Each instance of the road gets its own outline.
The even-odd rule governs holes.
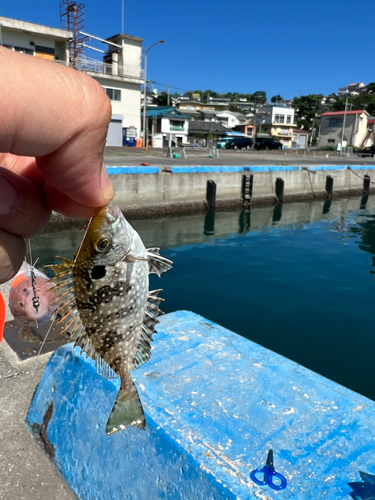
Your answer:
[[[215,157],[209,157],[210,148],[195,148],[189,147],[185,148],[187,158],[182,158],[181,149],[175,150],[179,155],[178,159],[167,157],[167,149],[155,149],[151,148],[147,151],[143,148],[133,148],[107,147],[104,156],[104,161],[107,166],[137,166],[143,163],[148,163],[153,166],[172,166],[211,165],[215,166],[220,165],[234,165],[238,166],[247,165],[290,165],[294,166],[305,165],[352,165],[365,164],[375,166],[375,158],[360,158],[354,155],[347,157],[343,157],[337,156],[335,152],[309,152],[285,151],[219,150],[219,158]]]

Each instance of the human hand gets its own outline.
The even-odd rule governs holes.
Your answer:
[[[19,54],[8,49],[0,47],[0,270],[0,284],[11,279],[21,266],[25,253],[25,239],[43,231],[53,210],[69,217],[82,219],[89,218],[94,208],[108,204],[113,197],[114,193],[103,162],[103,153],[111,112],[110,102],[103,89],[97,82],[85,74],[53,62],[45,61],[31,56]]]

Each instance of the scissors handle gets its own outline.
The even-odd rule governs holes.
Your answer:
[[[285,489],[287,485],[287,481],[285,477],[281,474],[275,471],[273,471],[268,477],[268,483],[269,487],[275,490],[281,490]],[[277,481],[275,483],[274,481],[275,477]]]
[[[277,491],[285,489],[287,485],[287,481],[285,477],[281,474],[272,469],[268,466],[258,469],[253,470],[250,474],[251,479],[257,484],[262,486],[267,484],[271,488]],[[263,479],[259,478],[259,475],[263,475]],[[277,481],[274,482],[275,477]]]
[[[265,468],[259,468],[252,471],[251,470],[250,476],[251,478],[256,484],[261,485],[266,485],[267,483],[267,476]],[[262,479],[258,478],[257,475],[259,475],[264,478]]]

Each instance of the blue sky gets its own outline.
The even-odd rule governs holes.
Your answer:
[[[207,0],[184,2],[172,2],[167,0],[132,2],[124,0],[125,13],[124,20],[124,33],[144,38],[143,45],[146,49],[157,40],[165,39],[166,43],[155,47],[149,52],[147,78],[156,81],[159,92],[165,90],[170,82],[172,92],[183,92],[187,90],[208,89],[218,92],[237,92],[252,93],[258,90],[265,90],[268,98],[276,94],[286,98],[315,93],[329,94],[350,83],[375,81],[373,21],[375,16],[375,1],[365,0],[357,4],[347,0],[316,0],[312,2],[297,0],[254,2],[247,0],[234,0],[230,2]],[[122,31],[122,0],[86,0],[86,32],[105,39]],[[59,0],[0,0],[0,15],[59,28]],[[86,56],[100,58],[100,53],[87,50]]]

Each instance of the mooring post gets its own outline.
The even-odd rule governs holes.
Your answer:
[[[275,194],[278,202],[281,203],[283,202],[284,190],[284,182],[282,178],[276,178],[275,187]]]
[[[369,175],[365,174],[364,176],[363,183],[363,189],[362,193],[365,195],[369,195],[370,191],[370,181],[371,179]]]
[[[328,175],[326,178],[326,182],[325,189],[327,194],[329,198],[332,198],[333,194],[333,184],[334,180],[332,176]]]
[[[213,180],[209,180],[207,181],[206,194],[206,201],[209,209],[215,209],[216,203],[216,184]]]

